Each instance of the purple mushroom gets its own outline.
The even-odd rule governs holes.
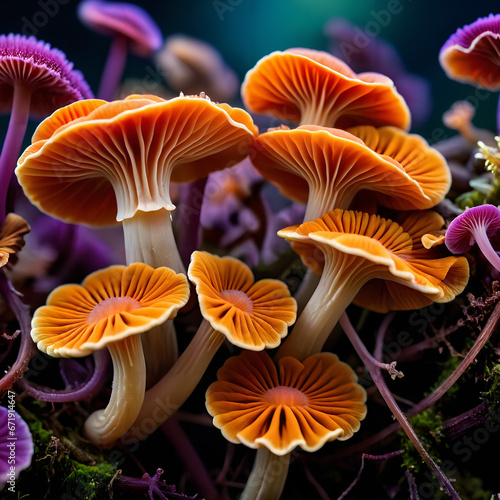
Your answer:
[[[445,244],[450,251],[455,254],[459,254],[467,252],[476,243],[485,257],[496,270],[500,271],[500,257],[494,249],[491,243],[490,239],[500,228],[500,209],[493,205],[487,204],[469,208],[453,220],[446,231],[445,240]]]
[[[7,398],[9,409],[0,405],[0,489],[6,488],[14,493],[15,489],[15,481],[18,477],[21,471],[29,467],[34,450],[32,436],[26,423],[17,412],[9,407],[14,404],[14,395],[9,391]]]
[[[112,37],[112,43],[101,79],[100,86],[98,92],[98,97],[107,100],[112,100],[124,71],[128,52],[144,58],[149,57],[162,46],[163,38],[160,28],[144,9],[136,5],[126,2],[118,2],[114,3],[100,0],[85,0],[79,5],[77,14],[82,23],[97,32]]]
[[[448,77],[456,81],[492,91],[500,91],[500,14],[495,15],[491,14],[487,17],[480,18],[470,24],[458,29],[454,34],[449,37],[440,50],[439,59],[441,65]],[[500,102],[497,112],[497,130],[500,130]]]
[[[33,37],[25,37],[20,34],[0,35],[0,112],[11,112],[10,119],[0,158],[0,223],[4,220],[6,213],[6,201],[9,184],[19,156],[29,117],[44,118],[59,108],[81,99],[93,97],[91,92],[81,73],[73,69],[73,64],[69,62],[61,51],[54,49],[48,44]]]

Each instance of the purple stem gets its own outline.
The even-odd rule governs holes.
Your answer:
[[[161,428],[164,433],[176,450],[185,467],[190,471],[192,479],[195,481],[201,493],[206,500],[216,500],[220,498],[217,490],[212,480],[194,447],[184,432],[178,421],[177,417],[174,415],[165,422]]]
[[[26,131],[30,109],[31,91],[26,87],[22,85],[15,85],[13,92],[13,103],[7,131],[0,156],[0,226],[3,222],[6,215],[6,210],[7,194],[12,176],[19,156]]]
[[[113,100],[115,94],[125,70],[128,52],[128,41],[126,37],[118,35],[113,38],[101,78],[98,94],[98,98],[108,101]]]
[[[181,188],[181,197],[179,207],[179,228],[178,247],[182,261],[187,268],[190,262],[191,253],[200,247],[201,237],[201,228],[200,221],[202,202],[207,181],[207,177],[198,180],[183,184]]]
[[[496,270],[500,272],[500,257],[493,248],[484,227],[480,226],[477,230],[473,231],[473,235],[476,242],[479,248],[485,257],[488,261]]]
[[[0,269],[0,295],[2,295],[18,321],[21,333],[20,336],[20,346],[16,360],[9,370],[0,381],[0,400],[12,386],[23,374],[27,369],[30,361],[37,351],[36,346],[30,335],[31,327],[31,317],[29,307],[20,300],[18,292],[14,288],[2,269]]]
[[[20,383],[29,395],[40,401],[57,402],[72,402],[81,400],[92,397],[97,394],[104,385],[110,364],[110,358],[107,349],[94,352],[94,361],[95,365],[94,370],[90,378],[86,382],[75,388],[67,388],[63,390],[52,390],[48,388],[39,386],[35,384],[30,384],[26,379],[21,379]]]
[[[373,363],[373,358],[366,355],[367,351],[364,345],[349,320],[345,311],[340,319],[340,323],[344,331],[350,340],[353,346],[365,365],[371,376],[381,395],[410,440],[424,461],[434,474],[438,482],[446,493],[455,500],[461,499],[449,480],[442,470],[434,461],[427,452],[404,413],[402,412],[387,386],[381,373],[380,367],[377,363]]]

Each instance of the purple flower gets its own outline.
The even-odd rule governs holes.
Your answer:
[[[13,410],[0,406],[0,490],[8,484],[8,488],[13,488],[15,485],[14,481],[18,478],[20,472],[30,466],[34,448],[31,434],[27,425],[18,413]],[[7,402],[11,401],[9,392]]]

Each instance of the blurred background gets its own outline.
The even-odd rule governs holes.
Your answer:
[[[412,129],[422,134],[431,142],[444,138],[441,116],[455,100],[469,98],[474,101],[476,88],[449,80],[439,65],[438,56],[442,44],[459,28],[491,13],[498,13],[498,3],[488,0],[477,2],[464,1],[370,0],[226,0],[150,1],[136,2],[147,10],[159,25],[164,36],[181,33],[201,39],[213,45],[242,81],[245,74],[262,57],[273,51],[299,46],[331,51],[332,44],[325,27],[331,19],[343,19],[357,27],[359,36],[368,43],[377,38],[390,43],[399,53],[407,71],[425,78],[428,82],[432,106],[425,118]],[[96,91],[111,39],[91,31],[80,23],[76,15],[79,0],[43,0],[31,1],[4,2],[4,11],[0,19],[0,32],[33,35],[64,51],[71,62],[83,72],[92,89]],[[494,129],[498,96],[483,94],[478,102],[475,123],[479,126]],[[141,79],[156,66],[151,62],[131,55],[126,70],[126,76]]]

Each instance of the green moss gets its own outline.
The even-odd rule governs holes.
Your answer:
[[[73,461],[71,465],[72,470],[62,483],[62,488],[63,498],[71,499],[76,498],[80,500],[90,500],[106,498],[108,495],[108,486],[116,472],[116,468],[110,464],[106,463],[102,463],[94,466],[89,466]]]

